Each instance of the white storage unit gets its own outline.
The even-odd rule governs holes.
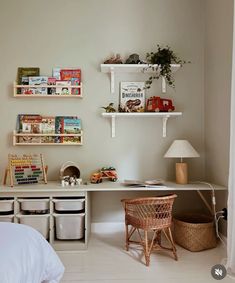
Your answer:
[[[14,222],[14,215],[0,215],[0,222]]]
[[[85,206],[85,198],[74,198],[72,199],[53,199],[54,204],[55,206],[55,210],[59,212],[70,211],[80,211],[84,210]]]
[[[24,224],[32,227],[42,234],[44,237],[44,238],[48,239],[49,237],[49,214],[45,215],[24,215],[20,214],[16,216],[19,220],[19,224]]]
[[[49,211],[49,199],[41,199],[37,198],[39,199],[18,199],[22,211],[25,211],[33,213],[41,213]]]
[[[14,209],[13,202],[14,204],[14,199],[0,199],[0,213],[9,213],[13,211]]]
[[[84,238],[85,220],[85,215],[86,214],[83,213],[79,214],[55,214],[55,222],[56,238],[60,240],[71,240],[80,239]]]

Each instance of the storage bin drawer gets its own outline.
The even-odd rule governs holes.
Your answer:
[[[85,207],[85,198],[77,199],[73,198],[75,199],[54,199],[53,201],[55,205],[55,210],[59,212],[60,210],[61,212],[68,211],[82,211]]]
[[[0,199],[0,213],[5,213],[10,212],[14,210],[14,204],[13,206],[14,200],[12,199]]]
[[[49,208],[49,199],[19,199],[18,201],[20,202],[21,210],[23,211],[27,211],[33,213],[44,213],[48,212]]]
[[[49,215],[17,215],[20,224],[24,224],[32,227],[42,234],[46,239],[48,239],[49,233]]]
[[[14,222],[14,215],[3,215],[5,216],[1,215],[0,218],[0,222]]]
[[[57,214],[53,215],[55,216],[55,218],[56,238],[62,240],[82,239],[84,237],[85,221],[85,214],[81,213],[83,214],[67,214],[69,215],[63,214],[64,215]]]

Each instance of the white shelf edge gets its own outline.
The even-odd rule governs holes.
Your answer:
[[[147,118],[152,117],[162,118],[162,136],[165,137],[166,137],[166,132],[168,119],[171,117],[177,117],[182,115],[182,112],[154,112],[128,113],[115,113],[117,112],[107,113],[106,112],[101,115],[105,118],[111,118],[111,136],[113,139],[116,135],[116,117],[143,117]]]
[[[152,67],[156,69],[157,68],[161,65],[153,64],[107,64],[101,64],[101,72],[106,73],[110,73],[110,87],[111,93],[114,93],[115,87],[115,73],[141,73],[139,72],[146,73],[153,73],[156,71],[151,68]],[[181,66],[181,64],[171,64],[172,72],[176,72]],[[162,92],[166,94],[166,81],[164,77],[162,77]]]

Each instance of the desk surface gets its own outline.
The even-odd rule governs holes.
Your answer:
[[[64,191],[72,192],[91,191],[95,192],[100,191],[196,191],[194,190],[207,191],[212,189],[208,185],[199,183],[192,183],[185,185],[181,185],[171,182],[165,182],[165,186],[151,187],[132,187],[124,186],[120,183],[116,182],[115,183],[108,181],[102,183],[98,184],[93,184],[83,185],[72,187],[71,186],[67,187],[62,187],[59,182],[48,182],[48,184],[24,185],[19,186],[15,186],[12,188],[8,186],[0,186],[0,194],[5,192],[9,193],[20,192],[66,192]],[[226,191],[227,189],[226,187],[212,184],[214,189],[217,191]]]

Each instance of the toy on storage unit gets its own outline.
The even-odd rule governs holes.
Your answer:
[[[168,99],[164,99],[156,96],[154,96],[147,99],[146,111],[153,112],[167,112],[174,111],[175,109],[175,107],[173,105],[172,100]]]
[[[90,179],[91,183],[101,183],[103,179],[108,179],[114,182],[118,180],[116,169],[113,167],[104,167],[99,170],[99,171],[92,174]]]
[[[6,185],[8,173],[9,173],[10,181],[10,186],[13,187],[14,185],[35,184],[42,182],[47,183],[47,179],[46,172],[47,170],[44,164],[43,154],[25,155],[21,156],[10,154],[8,156],[8,167],[5,171],[4,181],[4,185]]]
[[[80,170],[77,164],[71,161],[67,161],[61,166],[60,173],[61,185],[63,186],[67,186],[72,185],[70,186],[80,185],[82,181],[82,179],[80,179]]]

